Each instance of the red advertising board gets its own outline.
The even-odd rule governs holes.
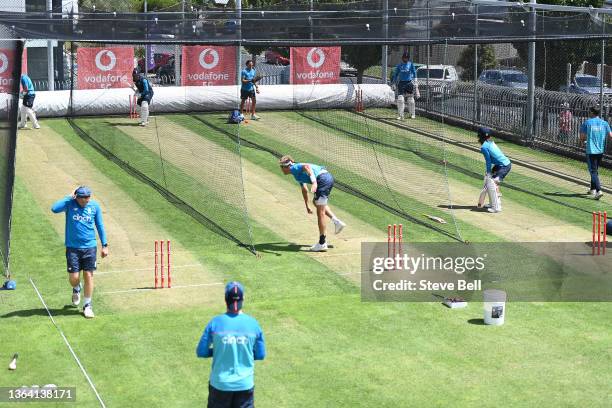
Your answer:
[[[339,83],[341,47],[291,47],[290,53],[291,79],[291,84],[334,84]]]
[[[78,89],[93,89],[116,88],[129,87],[132,83],[131,73],[134,67],[134,52],[132,47],[122,47],[90,48],[80,47],[77,52],[77,56],[78,78],[77,83]]]
[[[201,86],[232,85],[236,85],[236,48],[231,46],[184,46],[182,50],[182,84],[186,86]]]

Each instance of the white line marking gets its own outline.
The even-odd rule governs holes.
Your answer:
[[[196,287],[209,286],[223,285],[223,282],[216,282],[214,283],[206,283],[187,285],[174,285],[170,288],[163,288],[159,289],[149,288],[138,288],[123,290],[113,291],[101,292],[101,294],[113,294],[124,293],[139,292],[143,292],[161,290],[175,289]]]
[[[49,309],[32,279],[33,278],[29,278],[30,282],[34,288],[39,298],[46,310],[53,324],[56,328],[62,337],[70,352],[74,358],[85,377],[96,396],[102,407],[107,408],[100,396],[94,384],[74,351],[60,327],[57,324]]]
[[[150,267],[148,268],[129,269],[121,270],[112,270],[101,272],[97,271],[93,273],[96,275],[101,275],[119,273],[131,272],[144,271],[150,271],[155,269],[151,267]],[[171,265],[171,269],[178,269],[190,267],[200,267],[203,265],[199,264],[188,264],[184,265],[176,265],[178,266]],[[166,265],[163,266],[166,268]]]

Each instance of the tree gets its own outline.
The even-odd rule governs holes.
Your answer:
[[[472,44],[466,47],[462,52],[457,63],[463,70],[461,76],[461,80],[474,81],[474,59],[475,45]],[[478,45],[478,49],[477,74],[480,75],[483,70],[492,68],[496,66],[496,62],[495,51],[492,45]]]
[[[379,65],[381,64],[382,54],[382,47],[379,45],[352,45],[350,46],[342,46],[342,52],[344,61],[346,62],[357,70],[357,83],[361,84],[363,81],[363,74],[366,69],[372,66]]]
[[[249,46],[244,46],[247,52],[251,53],[251,58],[253,61],[255,65],[257,60],[256,57],[258,55],[259,55],[269,47],[257,45],[251,45]]]

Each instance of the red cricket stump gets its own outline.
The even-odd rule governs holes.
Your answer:
[[[597,232],[598,236],[597,241],[597,255],[600,255],[601,239],[601,211],[599,211],[597,215]]]
[[[606,252],[607,242],[607,211],[604,211],[603,216],[603,254],[604,256]]]
[[[167,242],[167,278],[168,288],[171,288],[171,270],[170,266],[171,260],[171,244],[169,240]]]
[[[158,287],[158,241],[155,241],[154,250],[155,257],[155,261],[154,266],[155,264],[154,272],[155,270],[155,275],[154,284],[155,282],[154,288],[157,289]]]
[[[403,224],[399,224],[399,245],[398,250],[400,257],[402,256],[403,248],[402,250],[403,236]]]
[[[595,244],[596,238],[595,240],[596,232],[596,214],[594,211],[592,214],[593,219],[592,222],[592,255],[595,255]]]
[[[161,288],[164,288],[164,283],[165,279],[164,272],[164,243],[163,239],[160,243],[160,252],[161,260],[160,264],[161,268]]]
[[[389,258],[391,255],[391,226],[389,223],[388,228],[388,241],[387,239],[388,247],[388,252],[387,257]]]

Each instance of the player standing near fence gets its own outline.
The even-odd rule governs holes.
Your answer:
[[[134,83],[136,95],[138,96],[137,103],[140,107],[140,117],[141,119],[140,126],[145,126],[148,124],[149,112],[149,108],[154,92],[148,79],[135,68],[132,73],[132,78]]]
[[[318,165],[306,163],[295,163],[291,156],[285,155],[279,161],[282,172],[286,175],[291,174],[300,185],[307,213],[312,215],[312,211],[309,206],[308,193],[307,185],[312,183],[311,191],[314,195],[313,203],[315,204],[317,213],[319,233],[319,241],[309,249],[314,252],[326,251],[328,247],[326,239],[326,216],[330,217],[335,226],[335,233],[339,234],[342,230],[347,225],[335,216],[328,205],[329,196],[334,184],[334,180],[331,174],[323,167]]]
[[[598,175],[598,169],[601,163],[606,147],[606,141],[608,137],[612,137],[612,132],[608,123],[599,117],[601,111],[596,106],[589,109],[589,119],[582,124],[580,130],[580,140],[581,144],[585,143],[587,166],[591,177],[589,193],[594,199],[599,200],[603,195],[600,182]]]
[[[408,103],[408,110],[411,118],[415,119],[415,95],[418,90],[416,82],[416,69],[414,63],[410,61],[410,55],[406,50],[402,56],[402,62],[397,65],[395,69],[391,80],[397,91],[397,95],[396,99],[398,115],[398,120],[404,120],[405,101]]]
[[[39,129],[40,127],[35,113],[33,110],[33,105],[35,97],[35,92],[33,84],[31,80],[27,74],[22,74],[20,80],[23,96],[23,100],[20,109],[20,116],[19,129],[27,128],[27,117],[31,120],[34,129]]]
[[[252,60],[246,60],[246,68],[241,71],[241,91],[240,99],[241,97],[240,112],[244,114],[244,106],[248,98],[251,98],[251,120],[258,120],[261,118],[256,115],[256,95],[260,92],[257,84],[256,71]],[[246,112],[246,117],[249,112]]]
[[[65,225],[65,239],[67,266],[67,270],[69,274],[69,281],[72,287],[72,303],[77,307],[80,302],[80,273],[82,269],[85,286],[83,313],[86,318],[93,318],[92,298],[94,287],[93,274],[97,266],[96,256],[97,252],[97,244],[95,230],[96,228],[102,245],[101,255],[104,259],[108,254],[108,244],[102,217],[102,210],[96,201],[90,200],[91,190],[85,186],[80,186],[69,195],[55,202],[51,208],[53,213],[64,212],[66,216]]]
[[[481,152],[485,159],[485,183],[479,200],[478,207],[482,206],[485,192],[489,195],[490,204],[488,211],[494,213],[501,212],[502,208],[501,203],[501,194],[499,186],[511,169],[511,162],[502,152],[491,138],[491,129],[484,127],[478,128],[478,139],[481,146]]]

